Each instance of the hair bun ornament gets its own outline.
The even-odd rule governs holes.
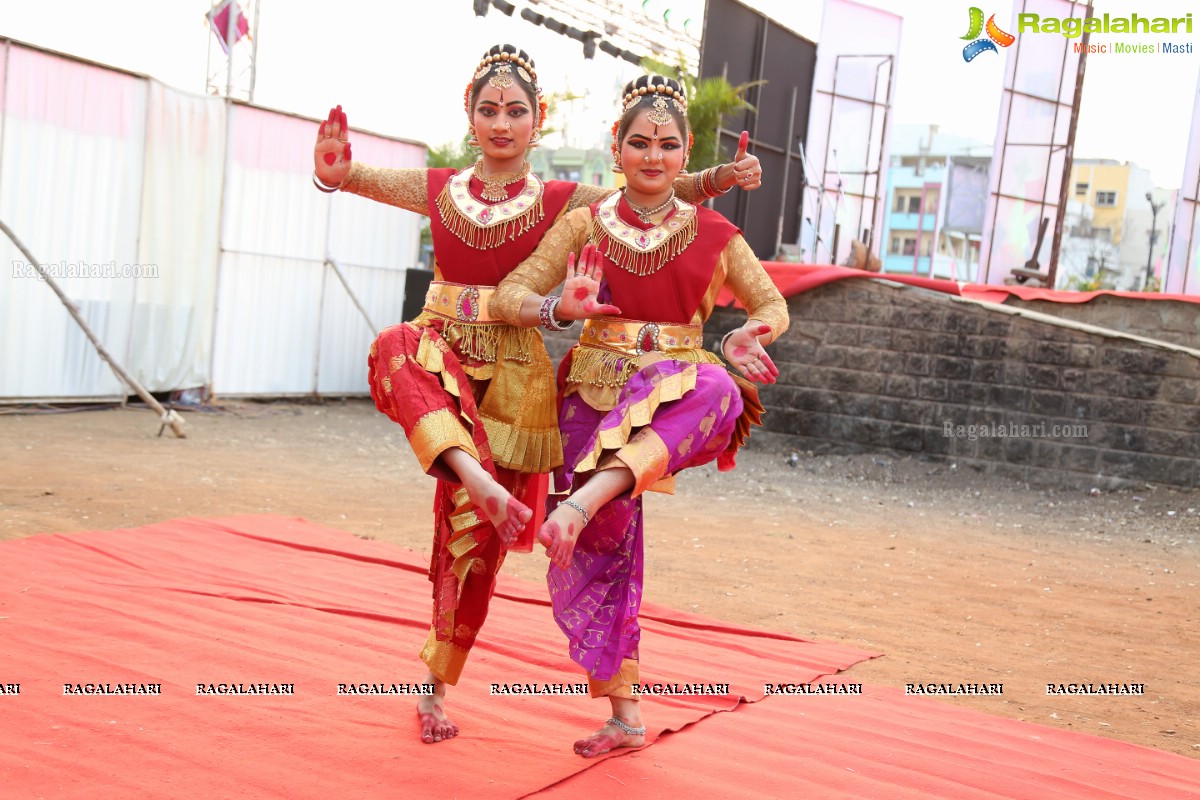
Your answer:
[[[622,114],[639,103],[644,96],[649,95],[668,97],[673,101],[677,109],[683,114],[687,114],[687,105],[686,90],[675,80],[660,75],[644,75],[628,83],[623,91],[622,106]]]
[[[536,71],[534,61],[525,51],[521,50],[510,44],[494,45],[481,59],[474,74],[474,80],[478,80],[483,77],[498,64],[516,65],[518,73],[525,82],[533,86],[536,92],[538,88]]]

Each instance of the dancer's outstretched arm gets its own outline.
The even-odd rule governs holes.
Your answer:
[[[314,182],[321,191],[332,192],[341,190],[428,216],[428,170],[423,168],[408,168],[402,169],[374,167],[353,161],[349,127],[346,113],[338,106],[330,110],[328,118],[320,124],[314,151]]]
[[[748,319],[744,325],[727,333],[721,343],[721,355],[748,380],[773,384],[779,372],[764,348],[785,332],[790,325],[786,302],[761,264],[741,235],[735,235],[722,255],[726,271],[725,284],[748,313]]]

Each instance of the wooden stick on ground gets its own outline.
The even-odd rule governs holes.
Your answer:
[[[112,358],[96,335],[83,318],[77,306],[69,299],[55,280],[49,275],[15,234],[4,222],[0,219],[0,231],[7,235],[39,274],[55,293],[87,337],[92,343],[100,356],[110,367],[119,379],[144,401],[152,409],[157,413],[163,425],[159,433],[168,425],[178,438],[186,438],[183,418],[173,410],[167,410],[137,381],[119,364]]]

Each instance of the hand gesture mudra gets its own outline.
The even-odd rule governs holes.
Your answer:
[[[336,187],[340,186],[349,174],[351,166],[351,146],[348,140],[349,131],[346,116],[340,105],[330,110],[328,119],[321,123],[314,150],[314,167],[316,177],[327,186]]]
[[[762,170],[758,157],[748,153],[749,135],[747,131],[743,131],[740,137],[737,151],[733,161],[734,174],[737,186],[746,191],[753,190],[762,187]]]
[[[574,253],[569,254],[566,271],[566,278],[561,299],[555,310],[555,316],[564,321],[584,319],[602,316],[619,316],[621,312],[616,306],[599,303],[597,299],[603,276],[603,268],[602,259],[596,246],[590,243],[583,247],[577,266]]]
[[[723,356],[745,377],[753,382],[775,383],[779,372],[757,337],[771,333],[771,326],[760,324],[739,328],[727,335],[722,344]]]

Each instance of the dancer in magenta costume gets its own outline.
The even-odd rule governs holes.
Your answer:
[[[579,342],[559,368],[560,426],[565,465],[557,474],[558,491],[568,493],[543,524],[538,535],[553,563],[547,576],[556,620],[569,639],[570,656],[587,671],[592,697],[609,697],[613,714],[599,731],[575,743],[575,751],[586,757],[643,743],[644,729],[636,693],[643,570],[643,491],[672,491],[676,472],[716,460],[719,470],[733,469],[736,452],[763,413],[753,382],[773,383],[778,372],[763,347],[788,328],[787,305],[737,229],[719,214],[676,198],[670,186],[687,161],[689,139],[685,95],[676,81],[644,76],[626,87],[621,120],[614,127],[614,159],[629,181],[624,192],[565,215],[548,233],[535,253],[502,282],[491,304],[492,313],[514,324],[554,327],[571,320],[586,319]],[[719,351],[740,375],[727,372],[718,356],[703,349],[703,327],[723,287],[728,287],[750,313],[747,324],[724,335]],[[562,297],[544,296],[565,277]]]

